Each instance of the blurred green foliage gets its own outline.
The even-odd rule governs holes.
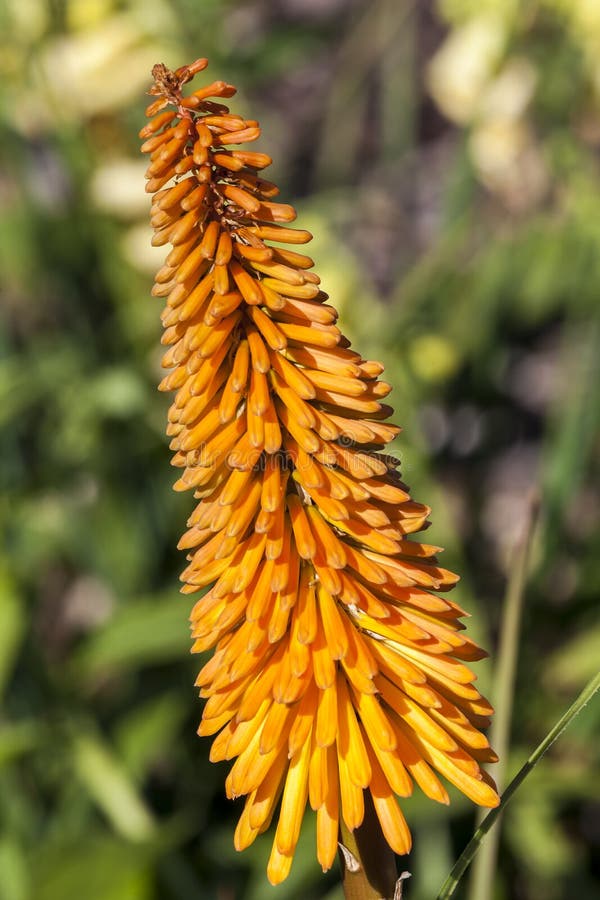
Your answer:
[[[269,838],[238,856],[231,843],[239,806],[223,799],[224,767],[208,764],[208,743],[194,736],[201,709],[192,686],[200,660],[188,658],[187,601],[177,594],[176,576],[184,562],[174,550],[191,498],[172,495],[164,428],[166,400],[154,392],[159,376],[159,307],[147,295],[160,255],[150,249],[138,142],[150,67],[157,60],[176,66],[206,54],[213,74],[241,86],[235,107],[259,117],[283,194],[298,206],[302,227],[313,229],[317,267],[347,330],[363,353],[383,358],[393,385],[397,418],[406,428],[397,443],[414,494],[434,506],[432,541],[447,546],[448,563],[464,575],[459,599],[473,614],[471,631],[493,651],[507,572],[532,485],[542,487],[544,511],[526,603],[509,768],[513,773],[598,665],[600,566],[599,467],[600,371],[600,106],[600,6],[593,0],[412,0],[4,0],[0,8],[0,254],[3,318],[0,334],[1,500],[0,607],[0,900],[189,900],[275,897],[264,876]],[[600,891],[599,704],[585,712],[523,787],[505,816],[495,896],[500,900],[593,900]],[[402,803],[416,838],[406,895],[412,900],[431,899],[472,830],[474,810],[455,794],[448,810],[416,796]],[[309,814],[290,879],[275,892],[279,899],[341,897],[335,872],[322,876],[314,859],[314,824]],[[493,695],[493,665],[480,665],[481,680]]]

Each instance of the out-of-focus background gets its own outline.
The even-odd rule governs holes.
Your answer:
[[[506,581],[532,486],[543,492],[544,510],[534,547],[520,650],[509,772],[514,772],[598,666],[600,568],[599,455],[600,377],[600,3],[595,0],[4,0],[0,7],[0,255],[3,321],[0,332],[1,514],[0,598],[0,900],[246,900],[342,897],[335,872],[323,877],[313,855],[314,825],[309,814],[290,879],[271,890],[263,872],[271,841],[265,836],[241,856],[231,846],[239,806],[223,799],[225,767],[208,764],[209,742],[194,735],[201,708],[192,684],[200,661],[188,655],[188,599],[179,595],[177,577],[185,561],[175,550],[192,498],[173,494],[164,429],[167,399],[159,394],[159,302],[148,295],[162,252],[151,247],[138,136],[153,62],[177,66],[208,55],[210,76],[239,84],[235,109],[260,120],[264,133],[259,146],[276,159],[270,174],[315,237],[310,250],[346,331],[364,355],[384,360],[402,433],[398,443],[407,482],[435,510],[428,539],[448,547],[443,561],[464,576],[455,598],[472,613],[471,632],[494,652]],[[600,895],[599,703],[587,709],[526,783],[505,815],[496,890],[497,900],[592,900]],[[402,803],[415,835],[415,851],[400,864],[414,874],[406,889],[409,900],[430,900],[472,831],[475,810],[455,793],[449,809],[416,797]],[[481,683],[494,693],[491,661],[479,665]]]

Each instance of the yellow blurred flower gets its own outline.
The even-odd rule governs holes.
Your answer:
[[[145,42],[133,19],[125,14],[114,16],[95,27],[57,38],[42,51],[39,64],[45,88],[59,102],[63,115],[86,116],[127,106],[141,92],[146,81],[146,73],[160,49],[156,44]]]
[[[491,15],[480,15],[452,31],[430,62],[427,72],[427,82],[429,90],[443,112],[452,120],[461,124],[469,123],[479,112],[481,99],[504,50],[506,35],[502,21]]]
[[[94,170],[90,183],[90,194],[92,201],[97,208],[103,211],[125,219],[135,218],[141,213],[146,211],[147,203],[143,193],[145,166],[143,162],[131,160],[125,157],[119,157],[104,163]]]
[[[408,349],[408,357],[414,372],[424,381],[435,383],[443,381],[451,377],[456,371],[461,361],[454,344],[440,334],[427,333],[419,336],[410,343]]]

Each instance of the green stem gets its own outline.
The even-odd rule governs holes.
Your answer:
[[[345,900],[393,900],[397,879],[397,871],[394,854],[387,843],[380,826],[369,791],[364,791],[365,813],[362,825],[351,833],[342,820],[340,827],[340,843],[344,849],[340,851],[340,862],[342,869],[342,882]]]
[[[453,897],[460,880],[479,848],[484,838],[519,787],[546,752],[600,688],[600,672],[598,672],[587,684],[569,708],[534,751],[503,793],[500,806],[490,811],[476,831],[454,866],[444,883],[436,900],[446,900]]]
[[[494,672],[494,701],[495,713],[489,740],[499,756],[499,762],[488,769],[495,779],[499,789],[503,788],[506,763],[509,750],[509,743],[523,604],[528,574],[532,541],[540,507],[539,494],[535,492],[530,501],[526,525],[521,539],[515,551],[503,606],[497,665]],[[468,895],[471,900],[492,900],[493,884],[501,827],[494,830],[478,855],[474,864]],[[480,824],[485,814],[483,813],[476,824]]]

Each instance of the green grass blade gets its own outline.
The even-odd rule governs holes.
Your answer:
[[[600,688],[600,671],[587,684],[569,708],[548,733],[510,783],[502,795],[502,802],[498,807],[490,811],[476,831],[449,874],[438,895],[437,900],[448,900],[453,897],[460,880],[480,847],[485,836],[494,825],[514,794],[546,752],[587,704]]]
[[[514,692],[523,604],[527,582],[532,543],[540,507],[539,497],[535,491],[531,498],[525,529],[514,554],[503,607],[497,666],[494,675],[494,698],[495,713],[490,735],[491,744],[499,755],[499,762],[488,769],[495,778],[499,789],[503,787],[509,748]],[[496,865],[498,846],[501,828],[497,827],[492,833],[477,857],[474,866],[468,894],[470,900],[491,900],[493,893],[493,878]]]

